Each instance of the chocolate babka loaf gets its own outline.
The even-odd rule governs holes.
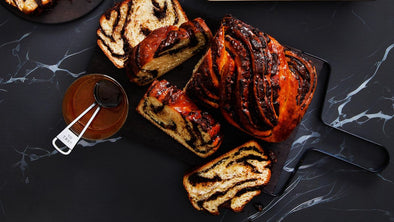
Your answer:
[[[136,46],[134,48],[127,62],[126,71],[131,81],[136,83],[139,85],[145,85],[152,82],[156,78],[166,73],[193,56],[203,49],[207,47],[212,37],[212,33],[202,18],[195,18],[197,19],[183,23],[179,28],[176,26],[168,26],[157,29],[152,32],[141,42]]]
[[[45,8],[47,8],[53,5],[54,1],[52,0],[5,0],[7,3],[17,8],[21,11],[26,14],[35,14],[39,13]]]
[[[313,97],[316,87],[317,81],[317,77],[316,68],[312,64],[312,62],[308,59],[300,52],[291,49],[286,47],[285,49],[285,55],[288,66],[290,70],[297,80],[298,84],[298,90],[296,100],[298,108],[299,116],[300,120],[305,113]]]
[[[143,116],[162,130],[200,157],[207,157],[216,151],[222,143],[222,136],[220,130],[220,124],[214,120],[212,116],[206,112],[203,112],[185,95],[183,91],[178,89],[165,80],[155,80],[150,87],[137,107],[137,111]]]
[[[154,30],[158,28],[170,25],[179,26],[188,20],[182,8],[177,0],[125,0],[107,11],[100,19],[100,25],[97,34],[98,38],[97,43],[104,53],[113,63],[117,68],[124,68],[129,52],[149,34]]]
[[[205,210],[215,215],[219,214],[219,206],[227,206],[236,212],[241,211],[248,202],[255,196],[260,194],[263,186],[269,182],[271,175],[270,166],[271,162],[257,142],[250,141],[219,157],[191,172],[186,174],[183,179],[183,184],[187,192],[192,205],[198,210]]]
[[[306,59],[299,53],[286,49],[272,37],[235,18],[229,16],[224,18],[218,31],[212,41],[211,47],[196,67],[191,78],[185,88],[187,95],[192,99],[214,108],[220,108],[222,114],[228,122],[243,131],[260,139],[270,142],[279,142],[286,139],[300,121],[312,99],[317,79],[316,70],[310,61]]]

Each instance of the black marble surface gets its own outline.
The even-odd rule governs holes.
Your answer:
[[[92,57],[96,55],[95,33],[99,17],[114,2],[105,0],[99,7],[85,17],[65,24],[47,25],[29,22],[0,7],[0,221],[394,221],[394,166],[390,163],[383,172],[376,174],[370,173],[332,158],[313,153],[308,155],[283,194],[276,197],[263,194],[255,198],[241,214],[222,209],[221,216],[213,216],[194,210],[187,198],[181,183],[182,174],[194,166],[185,159],[178,158],[174,151],[162,150],[160,142],[165,141],[169,144],[175,144],[171,140],[148,138],[160,132],[149,124],[139,129],[133,129],[133,121],[128,121],[122,131],[110,139],[95,142],[82,140],[70,156],[62,156],[52,149],[51,141],[65,126],[61,111],[62,98],[69,85],[77,78],[86,74]],[[212,2],[197,0],[180,1],[190,18],[201,16],[214,31],[224,14],[231,14],[272,35],[281,43],[295,47],[325,59],[330,66],[331,71],[321,120],[332,126],[383,145],[393,157],[394,131],[394,76],[394,2],[390,0],[339,2]],[[300,124],[294,138],[286,142],[291,148],[289,163],[284,170],[293,171],[291,160],[299,155],[299,151],[306,147],[319,145],[331,131],[322,131],[311,125]],[[344,138],[337,148],[337,155],[352,159],[349,149],[355,150]],[[139,138],[129,134],[132,130],[146,131],[146,138]],[[130,93],[144,91],[131,84],[125,84]],[[311,115],[320,115],[317,110],[309,110],[304,119]],[[168,74],[168,78],[177,78],[177,70]],[[255,206],[263,203],[264,208],[259,212]],[[161,167],[154,167],[149,162],[160,163]],[[192,71],[190,67],[181,71],[186,73]],[[131,117],[135,108],[130,106]],[[189,64],[199,59],[194,57]]]

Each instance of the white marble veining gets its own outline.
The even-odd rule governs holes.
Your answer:
[[[43,158],[45,158],[50,157],[59,153],[58,151],[51,147],[49,149],[37,147],[26,146],[23,150],[14,150],[21,156],[20,160],[15,163],[14,166],[19,168],[21,172],[24,179],[25,183],[29,183],[29,179],[28,175],[24,175],[26,174],[26,170],[28,167],[28,163],[31,162],[39,160]],[[102,140],[92,141],[83,140],[83,139],[78,142],[78,145],[82,146],[83,147],[92,147],[98,144],[108,142],[113,143],[118,141],[123,138],[121,137],[114,137],[116,138],[111,138]],[[63,147],[60,149],[64,149],[67,147]],[[78,149],[77,145],[76,149]]]
[[[365,20],[366,19],[364,19],[359,15],[356,13],[354,9],[350,11],[352,12],[352,14],[365,26],[366,26],[369,31],[373,30],[371,28]]]
[[[313,116],[313,115],[317,115],[318,110],[316,109],[308,109],[304,116],[304,121],[301,122],[297,129],[297,136],[294,140],[294,141],[291,145],[289,157],[286,161],[284,166],[283,169],[288,172],[293,172],[294,170],[294,166],[299,159],[305,149],[310,147],[310,146],[319,142],[321,136],[318,128],[313,128],[312,126],[306,125],[308,122],[307,120]],[[309,147],[304,147],[307,146]]]
[[[323,158],[318,161],[307,165],[304,165],[298,169],[297,177],[293,179],[293,181],[286,189],[283,194],[275,198],[260,212],[258,212],[250,216],[243,221],[259,221],[260,218],[264,218],[264,221],[282,221],[290,215],[296,212],[312,207],[316,205],[334,201],[346,196],[348,191],[348,187],[340,181],[336,180],[327,183],[321,182],[328,178],[328,174],[342,174],[347,171],[343,169],[333,170],[332,172],[315,170],[320,165],[327,164],[328,158]],[[316,185],[305,189],[302,188],[305,183],[310,184],[313,180]],[[361,170],[355,170],[358,172],[364,172]]]
[[[4,43],[0,45],[0,49],[7,46],[11,46],[11,53],[15,58],[17,62],[15,69],[12,73],[8,73],[1,76],[5,76],[0,79],[0,85],[5,85],[15,83],[20,83],[29,84],[43,82],[48,82],[53,83],[57,74],[66,74],[72,77],[76,78],[87,72],[85,71],[79,72],[75,72],[67,68],[62,68],[62,64],[67,60],[75,56],[83,53],[88,51],[92,49],[92,47],[87,48],[74,52],[70,52],[68,49],[63,55],[56,63],[52,64],[48,64],[42,61],[37,61],[31,58],[30,57],[28,48],[24,44],[24,40],[28,38],[32,32],[28,32],[23,35],[19,38],[15,40]],[[50,71],[53,75],[49,78],[41,78],[36,76],[32,76],[36,71],[41,69],[45,69]]]
[[[379,173],[377,174],[376,174],[379,178],[386,182],[391,183],[392,183],[394,182],[390,179],[386,178],[382,175]]]
[[[382,59],[376,62],[376,67],[372,75],[364,81],[356,88],[350,91],[345,97],[341,99],[337,99],[337,97],[331,97],[328,101],[331,107],[337,104],[337,111],[338,113],[337,118],[330,123],[331,126],[338,128],[350,123],[355,123],[360,125],[373,119],[383,120],[382,129],[383,133],[387,135],[385,128],[387,122],[393,119],[394,115],[394,103],[392,103],[392,112],[388,113],[381,110],[371,113],[369,109],[360,112],[351,116],[347,113],[343,111],[346,106],[351,104],[353,97],[358,95],[361,91],[367,89],[368,86],[373,80],[379,72],[379,70],[386,61],[388,56],[394,47],[394,44],[387,47],[383,56]],[[387,99],[393,101],[393,98],[382,98]]]
[[[316,139],[318,140],[320,136],[320,133],[313,131],[311,131],[310,134],[301,136],[292,143],[292,148],[291,146],[292,153],[291,158],[290,158],[287,160],[283,169],[288,172],[292,172],[294,171],[294,167],[290,167],[289,165],[292,164],[294,164],[294,161],[299,159],[299,156],[303,154],[303,150],[305,149],[304,145],[306,144],[308,140],[312,139]],[[308,143],[308,145],[310,144],[312,143]]]
[[[268,218],[263,221],[282,221],[297,212],[322,204],[335,201],[352,194],[347,193],[350,188],[342,181],[335,179],[337,175],[359,173],[364,171],[351,169],[338,169],[323,171],[314,170],[321,165],[327,164],[330,158],[322,158],[318,161],[301,166],[297,171],[297,175],[289,185],[283,195],[274,198],[262,211],[252,214],[243,221],[259,221],[263,218]],[[93,47],[73,50],[69,49],[62,52],[56,62],[49,62],[32,58],[27,41],[31,39],[37,28],[33,27],[30,31],[15,37],[15,41],[0,42],[0,49],[14,59],[17,64],[12,71],[5,73],[0,70],[0,105],[4,100],[3,95],[8,94],[12,86],[26,85],[45,82],[57,85],[56,79],[60,79],[58,75],[65,75],[76,78],[85,73],[84,71],[75,71],[64,63],[74,57],[90,51]],[[373,72],[360,84],[356,88],[351,88],[342,95],[336,90],[342,87],[341,82],[327,90],[337,95],[328,99],[330,107],[337,112],[336,119],[329,124],[334,127],[341,127],[353,123],[361,125],[372,120],[380,121],[382,125],[382,130],[388,137],[390,133],[386,131],[386,126],[394,117],[394,96],[381,97],[377,99],[391,102],[392,113],[389,108],[384,111],[372,109],[363,110],[351,115],[344,110],[348,106],[352,106],[353,98],[357,97],[359,93],[369,89],[384,64],[389,61],[388,57],[393,53],[394,43],[387,47],[381,59],[377,62]],[[298,128],[297,136],[291,146],[291,158],[287,160],[284,169],[288,172],[293,172],[295,162],[303,153],[306,146],[316,144],[323,140],[325,136],[319,129],[302,123]],[[44,158],[49,158],[58,153],[55,149],[37,147],[33,145],[27,145],[23,148],[17,149],[13,152],[18,159],[14,165],[22,175],[24,183],[28,184],[34,175],[28,175],[29,164]],[[350,214],[363,214],[367,216],[377,214],[382,215],[390,221],[394,221],[393,213],[390,209],[376,208],[368,209],[346,208],[328,208],[327,210],[346,212]],[[348,12],[349,17],[366,27],[369,33],[374,27],[368,19],[363,16],[356,8]],[[93,142],[85,140],[81,140],[77,149],[81,147],[92,147],[100,143],[115,143],[123,138],[117,137]],[[83,34],[84,25],[96,23],[101,13],[95,15],[90,17],[72,29],[77,34]],[[392,186],[393,182],[392,178],[387,178],[381,174],[375,174],[378,181]],[[328,16],[332,20],[336,19],[343,13],[342,8],[334,9]],[[335,26],[335,21],[331,21],[327,24],[317,24],[315,31],[322,30]],[[346,140],[343,140],[337,149],[336,156],[341,157],[346,145]],[[6,208],[0,192],[0,219],[2,215],[6,215]],[[0,28],[3,32],[10,23],[9,19],[5,19],[0,22]],[[268,13],[273,12],[282,5],[279,3],[275,3],[265,11]],[[52,74],[41,78],[36,72],[40,70],[47,70]],[[357,74],[351,73],[341,78],[343,82],[350,78],[354,78]],[[316,115],[317,110],[310,109],[305,115],[304,119],[311,115]],[[359,56],[370,57],[378,55],[381,50],[377,49],[368,55]],[[224,221],[228,211],[224,211],[219,221]],[[328,175],[334,179],[328,183],[324,183]],[[6,183],[0,185],[1,192]],[[310,184],[306,189],[305,184]]]
[[[349,195],[350,188],[346,184],[339,180],[332,181],[327,184],[323,182],[330,178],[336,178],[337,175],[352,175],[358,173],[364,173],[365,171],[361,169],[342,168],[338,169],[333,169],[325,171],[320,169],[319,166],[329,163],[330,157],[323,157],[318,161],[308,164],[303,165],[298,168],[297,175],[280,196],[276,197],[261,211],[251,215],[243,221],[260,221],[259,219],[264,218],[264,221],[283,221],[285,218],[294,213],[317,205],[337,200]],[[394,182],[380,174],[375,174],[377,178],[391,185]],[[373,208],[372,211],[383,212],[387,215],[391,215],[391,211],[385,211]],[[304,184],[315,184],[314,186],[303,189]],[[356,211],[358,210],[367,212],[372,209],[367,209],[362,210],[358,209],[350,209]],[[338,154],[339,156],[342,151],[345,144],[343,143]],[[346,209],[338,209],[342,210],[346,211]],[[298,191],[300,190],[307,190],[305,191]]]
[[[289,210],[288,210],[277,219],[273,220],[276,221],[281,221],[289,215],[298,211],[311,207],[315,205],[320,204],[327,202],[333,201],[342,197],[345,193],[343,189],[339,191],[335,191],[335,185],[338,183],[333,183],[325,186],[318,187],[317,189],[313,189],[308,191],[304,193],[299,193],[298,197],[299,196],[306,195],[311,192],[315,192],[317,190],[328,190],[325,193],[319,196],[313,198],[306,201],[302,202]]]

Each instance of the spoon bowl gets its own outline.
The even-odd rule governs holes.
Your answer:
[[[118,106],[122,102],[123,96],[121,89],[114,83],[106,79],[104,79],[97,82],[94,89],[94,97],[97,104],[102,107],[107,108],[113,108]]]
[[[66,93],[63,102],[63,112],[65,120],[69,124],[60,134],[53,139],[52,144],[61,154],[68,155],[82,137],[91,140],[104,139],[109,137],[116,133],[123,125],[127,117],[128,109],[128,101],[127,96],[121,85],[115,80],[109,76],[98,74],[90,74],[77,79],[69,88]],[[58,139],[62,142],[63,147],[59,148],[56,144]]]

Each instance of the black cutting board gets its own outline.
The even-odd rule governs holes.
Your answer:
[[[364,154],[354,159],[356,163],[370,165],[379,169],[387,164],[387,154],[384,149],[377,148],[378,146],[334,129],[324,124],[321,119],[323,103],[330,72],[330,67],[327,62],[315,56],[305,53],[303,54],[315,63],[318,74],[318,85],[313,99],[303,120],[286,141],[276,144],[259,141],[265,150],[274,154],[276,159],[272,167],[272,175],[270,183],[264,189],[264,193],[247,205],[243,213],[235,214],[234,218],[246,218],[251,212],[256,211],[256,204],[265,203],[274,195],[280,194],[286,186],[293,173],[292,169],[298,165],[305,152],[311,148],[319,149],[335,156],[341,148],[341,144],[344,138],[348,140],[349,157],[354,155],[351,147],[365,146],[359,150]],[[169,172],[169,176],[178,181],[177,188],[161,186],[163,192],[168,192],[177,199],[181,199],[188,204],[182,204],[178,211],[189,212],[192,207],[187,200],[186,193],[182,186],[182,177],[185,172],[203,164],[212,159],[254,138],[240,131],[226,122],[219,113],[211,112],[221,123],[224,136],[223,144],[215,154],[205,159],[198,157],[138,114],[135,109],[149,86],[142,87],[130,82],[124,69],[117,69],[101,51],[97,46],[87,69],[87,73],[99,73],[108,75],[119,81],[126,90],[130,104],[129,116],[124,126],[118,134],[127,139],[131,149],[135,146],[140,145],[145,148],[147,153],[154,152],[161,156],[167,156],[164,162],[137,158],[138,164],[142,166],[148,162],[150,168],[159,169],[165,166],[168,156],[173,162],[182,163],[182,167],[173,172]],[[202,52],[158,79],[165,79],[174,84],[179,88],[183,88],[191,76],[193,68],[201,57]],[[150,190],[156,189],[154,185],[148,184],[144,186],[132,186],[131,189],[138,189],[148,194]],[[314,136],[314,133],[319,134],[319,141],[302,141],[305,137]],[[212,27],[219,23],[221,19],[208,18],[207,22]],[[365,161],[364,156],[375,157],[372,161]],[[154,196],[149,196],[148,200],[154,202],[158,199]],[[191,221],[198,221],[193,212]],[[158,210],[161,214],[165,214],[160,207]],[[199,215],[207,215],[201,211]],[[373,152],[375,148],[379,152]]]

